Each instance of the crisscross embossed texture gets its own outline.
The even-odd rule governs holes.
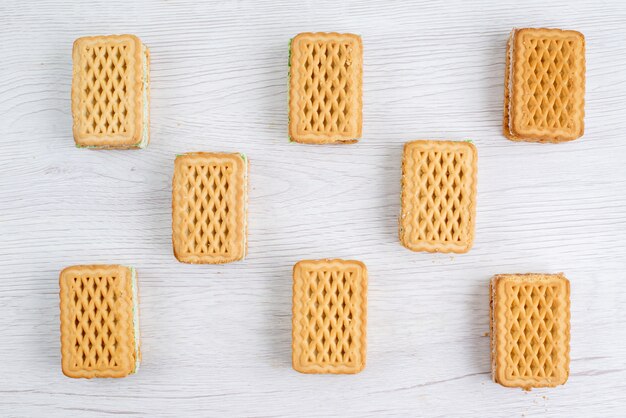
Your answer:
[[[139,352],[135,352],[135,337],[133,318],[133,304],[132,273],[130,268],[116,265],[88,265],[68,267],[61,272],[60,277],[61,335],[63,373],[69,377],[79,378],[108,377],[123,377],[133,372]]]
[[[363,263],[356,261],[332,260],[305,260],[297,263],[293,270],[293,320],[292,353],[293,369],[303,373],[357,373],[365,367],[366,351],[367,269]]]
[[[566,382],[569,374],[569,281],[561,274],[513,274],[495,276],[491,283],[491,310],[492,368],[494,380],[502,385],[529,389],[533,387],[552,387]]]
[[[290,85],[289,108],[289,133],[291,140],[304,143],[354,143],[361,136],[362,124],[362,45],[360,36],[349,34],[325,33],[303,33],[296,36],[290,44]]]
[[[197,153],[190,153],[176,157],[173,184],[172,206],[173,220],[173,241],[174,253],[179,261],[190,263],[224,263],[239,260],[245,256],[247,227],[246,218],[247,190],[247,160],[239,154]]]
[[[521,141],[552,142],[561,142],[576,139],[583,135],[584,129],[585,57],[585,40],[581,33],[574,31],[564,31],[557,29],[519,29],[512,32],[507,47],[507,54],[505,80],[505,108],[504,133],[509,139]]]
[[[146,66],[149,66],[148,50],[143,46],[138,38],[132,35],[115,35],[111,36],[85,37],[77,39],[74,44],[73,55],[72,108],[74,138],[78,146],[101,148],[128,148],[142,146],[144,118],[149,118],[144,113],[144,73],[142,60],[145,53]]]
[[[414,251],[443,252],[463,253],[469,251],[473,242],[475,216],[477,157],[475,146],[468,142],[438,141],[419,140],[405,143],[402,170],[401,214],[399,221],[399,234],[401,243],[407,248]]]

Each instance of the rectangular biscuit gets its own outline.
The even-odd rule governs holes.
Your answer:
[[[187,263],[202,264],[227,263],[243,259],[247,251],[247,189],[248,161],[244,154],[209,153],[197,152],[176,156],[172,192],[172,234],[174,254],[179,261]]]
[[[362,44],[360,36],[352,34],[324,33],[300,33],[290,41],[289,120],[289,132],[290,140],[302,143],[322,144],[327,143],[354,143],[361,137],[362,127]]]
[[[582,136],[584,132],[585,56],[585,38],[580,32],[570,30],[525,28],[513,30],[507,43],[503,132],[507,138],[516,141],[547,142],[563,142],[573,140]]]
[[[367,270],[365,265],[358,261],[335,260],[306,260],[298,262],[293,269],[292,363],[295,370],[304,373],[324,373],[345,374],[358,373],[365,367],[366,359],[367,286]]]
[[[490,284],[490,320],[492,375],[494,381],[506,387],[520,387],[526,390],[535,387],[552,387],[563,384],[567,381],[569,373],[570,309],[570,283],[562,274],[532,274],[506,274],[494,276]]]
[[[138,294],[135,268],[118,265],[79,265],[65,268],[60,274],[60,302],[62,371],[66,376],[74,378],[114,377],[124,377],[137,371],[140,364]]]
[[[82,148],[143,148],[149,143],[149,50],[135,35],[114,35],[78,38],[74,43],[72,55],[73,59],[72,97],[73,133],[76,146]]]
[[[469,142],[420,140],[405,143],[402,162],[401,199],[401,212],[399,220],[399,237],[402,245],[413,251],[442,252],[463,253],[469,251],[473,243],[476,206],[477,172],[477,154],[475,146]]]

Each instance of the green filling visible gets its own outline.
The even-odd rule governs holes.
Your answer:
[[[135,373],[139,370],[140,364],[139,340],[140,336],[139,331],[139,323],[138,300],[138,294],[136,272],[135,268],[129,267],[131,270],[131,284],[132,290],[133,312],[134,341],[135,366],[131,374]]]
[[[463,141],[466,142],[473,143],[473,140],[469,139]]]
[[[288,59],[288,67],[291,67],[291,58],[292,52],[291,47],[293,39],[294,38],[290,38],[289,42]]]

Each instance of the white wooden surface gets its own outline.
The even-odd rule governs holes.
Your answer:
[[[0,7],[0,407],[0,416],[357,416],[478,416],[622,417],[626,415],[626,55],[626,3],[617,0],[580,3],[574,1],[402,2],[187,1],[72,3],[65,1],[17,2],[2,0]],[[566,386],[527,393],[491,383],[489,369],[487,283],[495,272],[565,272],[572,282],[571,376]],[[580,140],[560,145],[512,143],[501,136],[505,39],[513,26],[544,26],[578,29],[587,36],[586,135]],[[131,264],[139,268],[143,364],[139,374],[122,380],[70,380],[60,373],[58,272],[67,265],[98,262]],[[71,47],[76,36],[134,32],[152,49],[151,145],[142,151],[92,151],[73,148],[70,109]],[[370,272],[367,368],[356,376],[299,375],[290,368],[292,265],[301,258],[350,257],[366,262]],[[479,193],[475,246],[469,254],[452,256],[409,252],[396,239],[402,142],[418,138],[473,139],[479,150]],[[245,151],[251,160],[249,258],[226,266],[193,266],[176,263],[171,250],[170,187],[174,154],[197,150]],[[289,38],[301,31],[349,31],[362,34],[364,45],[364,135],[360,144],[344,146],[305,146],[286,142],[287,48]]]

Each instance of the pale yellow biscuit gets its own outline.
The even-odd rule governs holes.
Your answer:
[[[362,44],[360,36],[352,34],[324,33],[301,33],[292,39],[290,46],[289,121],[289,134],[291,141],[316,144],[333,143],[354,143],[361,137],[362,127]]]
[[[247,251],[247,189],[248,159],[241,154],[209,153],[197,152],[176,156],[172,192],[172,237],[174,254],[179,261],[187,263],[202,264],[226,263],[243,259]]]
[[[584,131],[585,59],[585,40],[583,35],[577,31],[554,29],[536,29],[527,28],[512,30],[507,46],[503,130],[506,137],[514,141],[549,142],[563,142],[573,140],[582,136]]]
[[[399,237],[402,245],[413,251],[465,253],[473,246],[475,224],[477,177],[477,154],[475,146],[469,142],[419,140],[405,143],[402,162],[401,197],[401,212],[399,220]]]
[[[295,370],[304,373],[358,373],[365,367],[366,359],[367,291],[367,270],[365,265],[358,261],[335,260],[306,260],[298,262],[293,269],[292,363]]]
[[[138,293],[135,270],[129,267],[117,265],[82,265],[65,268],[60,274],[60,299],[62,370],[65,375],[72,378],[123,377],[136,372],[139,366],[140,358],[138,322]]]
[[[135,35],[113,35],[78,38],[74,43],[72,56],[73,62],[72,92],[71,96],[73,120],[73,132],[76,145],[83,148],[143,148],[149,143],[149,51]]]
[[[506,274],[494,276],[490,284],[490,320],[492,375],[494,381],[508,387],[520,387],[528,390],[534,387],[552,387],[563,384],[567,381],[569,374],[570,308],[570,283],[562,274],[536,274]]]

